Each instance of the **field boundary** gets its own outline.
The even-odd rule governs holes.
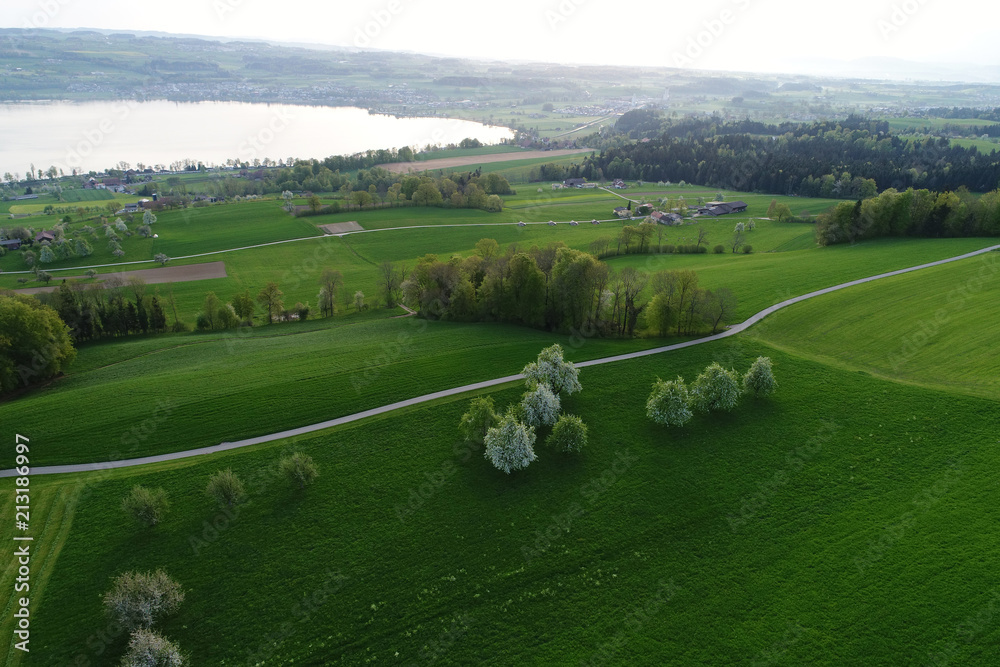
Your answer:
[[[308,434],[424,403],[519,381],[524,379],[522,373],[432,393],[330,420],[267,435],[190,450],[126,460],[42,467],[32,469],[33,474],[67,474],[132,467],[218,453]],[[720,333],[691,341],[577,363],[577,369],[635,359],[678,350],[728,338],[744,331],[771,314],[794,304],[854,286],[968,259],[1000,249],[1000,244],[949,258],[847,282],[788,299],[758,312],[743,322],[732,326]],[[16,476],[15,469],[0,470],[0,478]]]

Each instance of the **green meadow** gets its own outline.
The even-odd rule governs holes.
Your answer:
[[[8,665],[117,665],[127,643],[102,613],[101,596],[122,571],[164,568],[186,591],[181,609],[158,626],[196,665],[549,664],[763,665],[988,664],[1000,663],[995,520],[1000,388],[994,343],[1000,330],[1000,252],[854,287],[788,307],[737,336],[677,351],[582,369],[583,391],[562,402],[589,425],[589,446],[576,456],[553,452],[540,429],[535,464],[507,477],[491,467],[478,447],[460,442],[457,426],[470,395],[444,399],[304,436],[207,456],[106,472],[32,477],[31,653],[1,649]],[[192,322],[208,289],[223,298],[276,281],[290,303],[315,301],[321,269],[337,268],[345,277],[337,317],[226,332],[173,334],[84,345],[66,375],[0,404],[3,423],[31,438],[31,466],[102,461],[186,450],[307,425],[448,388],[518,373],[543,347],[559,342],[574,363],[664,345],[680,339],[587,339],[505,325],[428,322],[379,308],[358,312],[347,304],[358,289],[377,299],[379,263],[388,260],[411,267],[425,254],[467,256],[481,237],[525,248],[557,241],[585,251],[599,236],[615,237],[625,222],[604,222],[623,200],[603,191],[549,191],[548,184],[519,184],[502,213],[402,207],[295,219],[270,200],[162,213],[148,247],[128,238],[125,260],[197,254],[296,239],[304,240],[169,262],[172,266],[224,260],[228,278],[149,286],[175,298],[180,319]],[[704,288],[730,287],[739,299],[738,320],[797,294],[994,245],[991,239],[895,239],[820,249],[810,224],[764,220],[771,196],[724,193],[751,205],[748,213],[663,229],[662,244],[693,243],[701,226],[714,246],[731,238],[736,222],[756,218],[752,254],[628,255],[608,259],[613,268],[695,269]],[[713,360],[743,372],[760,355],[772,357],[780,390],[767,400],[745,397],[733,413],[697,416],[682,429],[657,426],[645,417],[645,402],[655,378],[692,380]],[[120,500],[134,484],[165,488],[172,504],[164,522],[148,530],[125,520]],[[223,512],[204,493],[210,474],[230,467],[245,481],[250,502]],[[295,490],[276,468],[281,455],[294,449],[313,456],[321,476],[305,490]],[[16,562],[0,568],[4,637],[14,630]],[[710,189],[644,186],[622,192],[631,198],[716,197]],[[317,225],[354,220],[373,232],[323,237]],[[819,213],[834,201],[778,197],[796,212]],[[521,398],[522,385],[487,390],[501,409]],[[0,482],[0,507],[14,513],[13,484]],[[579,221],[581,225],[515,225],[519,222]],[[14,287],[16,276],[1,275],[0,287]]]

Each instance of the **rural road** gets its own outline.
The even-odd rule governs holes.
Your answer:
[[[31,473],[35,475],[48,474],[77,473],[131,467],[176,460],[221,452],[311,433],[439,399],[497,386],[523,379],[522,375],[518,374],[436,392],[338,418],[272,434],[185,451],[133,459],[85,464],[63,465],[32,468]],[[783,301],[755,314],[743,322],[715,335],[677,344],[577,363],[577,369],[639,358],[682,349],[726,338],[742,332],[777,311],[800,302],[851,287],[883,279],[971,258],[994,251],[1000,250],[1000,244],[950,258],[856,280],[812,292]],[[0,470],[0,477],[15,477],[15,470]]]

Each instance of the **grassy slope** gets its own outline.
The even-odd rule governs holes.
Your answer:
[[[134,340],[83,348],[78,367],[68,376],[5,406],[18,412],[18,423],[32,424],[34,436],[48,444],[33,464],[38,465],[117,459],[198,447],[310,424],[463,384],[516,374],[540,348],[558,341],[568,349],[568,358],[579,361],[662,344],[652,339],[631,341],[591,340],[575,351],[568,336],[506,326],[431,323],[413,318],[386,320],[381,312],[359,319],[354,315],[329,327],[289,325],[257,328],[253,332]],[[74,419],[53,418],[52,414],[74,414]]]
[[[889,378],[928,385],[952,391],[1000,399],[1000,359],[996,347],[997,324],[1000,317],[1000,253],[991,253],[980,257],[831,294],[778,313],[754,333],[769,342],[831,363]]]
[[[539,448],[541,459],[525,472],[505,479],[475,453],[453,449],[462,400],[301,440],[297,445],[317,459],[322,477],[302,495],[268,473],[281,449],[274,446],[151,472],[118,473],[96,485],[82,504],[34,625],[38,643],[23,665],[52,665],[83,653],[96,665],[113,664],[124,642],[98,658],[87,639],[103,627],[99,595],[119,571],[164,566],[189,591],[181,612],[162,627],[202,664],[245,664],[248,651],[274,650],[268,664],[407,664],[435,657],[449,663],[550,664],[588,660],[619,636],[612,663],[744,664],[778,657],[785,664],[919,663],[932,651],[951,650],[961,664],[996,662],[1000,627],[987,621],[968,643],[957,641],[965,620],[988,608],[1000,546],[992,529],[999,491],[991,479],[999,460],[992,440],[1000,423],[996,403],[892,383],[802,360],[745,340],[584,371],[584,391],[565,406],[588,419],[591,447],[579,457],[565,458]],[[782,387],[777,397],[718,418],[698,418],[682,431],[664,430],[643,419],[643,403],[654,376],[692,375],[714,358],[743,367],[758,353],[772,354]],[[202,492],[208,474],[228,465],[249,481],[252,501],[216,535],[205,531],[205,521],[222,521]],[[122,526],[117,503],[130,485],[139,483],[167,488],[175,504],[167,520],[152,532]],[[346,575],[346,584],[303,617],[302,600],[322,590],[327,569]],[[576,505],[583,509],[566,530],[551,529],[551,547],[527,560],[523,552]],[[396,511],[423,484],[429,498],[401,521]],[[646,621],[628,622],[626,616],[642,605],[651,610]],[[676,594],[658,605],[661,582],[677,585]],[[502,404],[516,397],[518,389],[496,394]],[[427,481],[448,470],[439,491]],[[627,451],[631,465],[614,464]]]

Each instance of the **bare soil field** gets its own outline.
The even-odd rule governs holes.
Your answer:
[[[318,225],[318,228],[328,235],[335,235],[349,232],[364,231],[364,229],[357,221],[349,221],[351,222],[338,223],[334,224]]]
[[[521,153],[506,153],[490,155],[469,156],[431,160],[423,162],[412,162],[394,163],[379,165],[381,167],[395,173],[404,173],[461,167],[469,167],[490,163],[516,161],[550,157],[554,158],[569,155],[592,152],[588,149],[563,149],[563,150],[541,151],[528,151]]]
[[[97,281],[106,285],[110,282],[119,282],[124,283],[134,277],[140,278],[147,284],[156,284],[205,280],[227,277],[224,261],[179,266],[165,267],[114,273],[98,274]],[[15,290],[18,294],[33,294],[49,292],[58,289],[58,285]],[[87,276],[60,276],[52,280],[60,283],[63,279],[72,280],[87,280]]]

